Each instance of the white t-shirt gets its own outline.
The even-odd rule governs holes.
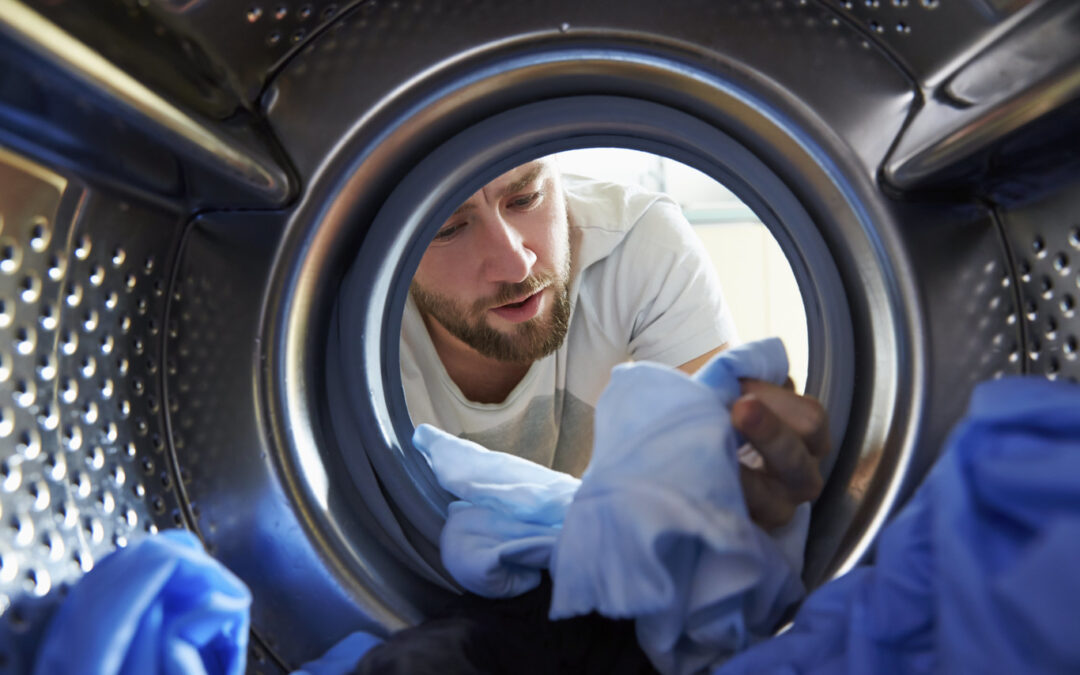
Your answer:
[[[566,340],[557,351],[534,363],[526,375],[503,402],[495,404],[468,401],[443,367],[420,315],[410,297],[402,319],[401,374],[410,415],[414,424],[427,423],[495,450],[504,451],[579,477],[584,472],[592,452],[594,408],[615,364],[647,360],[676,367],[737,338],[716,274],[701,244],[675,202],[664,196],[636,188],[564,175],[571,238],[571,317]]]

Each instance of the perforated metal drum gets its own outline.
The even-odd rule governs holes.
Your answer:
[[[1014,372],[1076,381],[1080,372],[1080,5],[1070,0],[790,0],[442,3],[431,0],[283,3],[157,0],[90,3],[0,1],[0,529],[0,629],[30,646],[70,586],[107,553],[163,528],[188,527],[254,591],[252,672],[278,672],[311,658],[354,629],[384,632],[419,620],[451,590],[435,549],[445,501],[408,449],[409,425],[397,371],[397,337],[406,289],[440,206],[524,158],[574,147],[613,145],[667,154],[739,187],[782,246],[803,292],[810,346],[808,389],[829,408],[838,448],[825,492],[815,506],[805,579],[813,586],[863,560],[882,524],[922,479],[976,382]],[[344,390],[325,367],[329,319],[345,272],[356,260],[367,292],[350,300],[363,325],[353,386],[365,393],[347,434],[328,417],[326,401]],[[0,672],[24,672],[33,656],[26,650],[0,654]],[[424,198],[402,199],[403,185]]]

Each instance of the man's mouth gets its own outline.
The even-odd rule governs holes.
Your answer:
[[[544,288],[519,300],[501,305],[493,308],[490,311],[501,318],[512,323],[520,323],[533,318],[539,313]]]
[[[532,296],[530,295],[518,302],[514,302],[503,305],[501,307],[513,308],[517,308],[523,306]]]

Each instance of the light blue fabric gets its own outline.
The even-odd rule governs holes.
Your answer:
[[[551,617],[557,619],[595,611],[611,617],[635,617],[638,642],[659,670],[665,673],[693,673],[749,645],[754,638],[769,634],[785,608],[802,596],[803,586],[778,545],[749,519],[739,480],[737,450],[740,442],[730,423],[729,410],[740,394],[739,377],[782,383],[788,372],[782,344],[776,339],[748,344],[722,353],[691,378],[676,370],[644,362],[617,366],[596,410],[594,454],[567,514],[550,569],[554,580]]]
[[[567,474],[548,469],[526,459],[487,449],[475,443],[455,437],[429,425],[420,425],[414,433],[413,442],[426,457],[442,487],[462,500],[478,506],[486,507],[521,521],[550,525],[560,523],[581,481]]]
[[[580,483],[578,479],[515,456],[489,450],[473,442],[459,438],[428,425],[419,425],[414,434],[413,443],[427,458],[442,487],[462,500],[450,504],[448,518],[440,537],[441,558],[448,572],[467,590],[486,597],[512,597],[526,592],[540,584],[541,570],[546,568],[567,508]]]
[[[1080,555],[1080,387],[1036,378],[1011,378],[978,385],[966,416],[953,431],[945,452],[911,501],[881,535],[873,566],[859,568],[815,592],[804,604],[791,630],[738,656],[715,672],[724,675],[747,673],[1053,673],[1080,672],[1080,653],[1076,617],[1080,601],[1080,576],[1075,572]]]
[[[639,643],[664,673],[689,673],[718,661],[770,630],[784,608],[802,595],[798,574],[808,523],[804,507],[778,543],[750,522],[741,489],[736,454],[740,441],[730,424],[729,408],[739,395],[739,377],[782,383],[789,367],[781,342],[773,338],[724,351],[692,378],[674,369],[647,363],[618,366],[597,406],[594,457],[581,481],[509,455],[492,452],[424,425],[418,428],[413,442],[428,458],[442,486],[463,500],[452,505],[441,539],[443,562],[449,572],[467,589],[492,598],[520,594],[539,583],[539,568],[550,567],[553,580],[552,619],[595,611],[611,617],[636,617]]]
[[[169,531],[145,539],[105,557],[75,585],[51,621],[39,646],[34,669],[35,675],[61,675],[79,673],[138,675],[188,675],[224,673],[239,675],[245,669],[251,595],[244,584],[205,552],[196,538],[187,531]]]
[[[347,675],[354,672],[358,663],[371,648],[382,643],[381,639],[368,633],[358,631],[347,636],[331,648],[319,659],[303,664],[299,670],[293,671],[290,675]]]

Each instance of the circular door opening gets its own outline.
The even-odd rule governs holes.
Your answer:
[[[409,445],[413,427],[403,392],[400,364],[402,318],[411,282],[426,249],[444,222],[472,195],[496,177],[541,157],[582,148],[625,148],[672,160],[722,184],[775,242],[796,281],[805,317],[806,391],[822,400],[830,412],[837,448],[850,411],[854,368],[851,321],[840,277],[817,226],[785,183],[751,152],[715,127],[668,107],[638,100],[603,97],[577,97],[527,105],[484,120],[446,142],[420,162],[395,188],[367,229],[360,250],[343,280],[331,328],[327,367],[330,388],[331,424],[338,447],[354,449],[342,457],[354,478],[375,473],[394,507],[386,513],[407,530],[411,549],[402,553],[418,571],[440,570],[436,546],[448,498],[437,486],[423,458]]]
[[[318,145],[298,162],[310,182],[278,246],[263,328],[267,380],[266,411],[291,508],[314,553],[330,562],[314,569],[330,591],[359,595],[356,613],[390,627],[421,620],[437,587],[454,588],[439,563],[437,543],[448,501],[421,457],[408,444],[413,431],[400,374],[400,331],[410,282],[435,231],[457,207],[494,178],[536,158],[580,148],[619,148],[655,154],[691,167],[728,187],[763,222],[790,266],[805,308],[808,351],[806,390],[825,402],[837,449],[825,495],[816,504],[805,578],[812,587],[861,558],[899,494],[919,430],[922,360],[919,306],[893,216],[861,160],[806,104],[766,83],[750,56],[730,56],[731,71],[717,72],[714,58],[625,36],[601,48],[587,39],[568,44],[501,43],[409,80],[403,87],[348,99],[347,123],[327,146],[316,139],[325,125],[303,125],[302,140]],[[275,93],[306,111],[320,96],[300,79],[284,81]],[[850,489],[854,469],[871,455],[884,457],[873,471],[873,487],[855,496]],[[299,119],[295,105],[276,118]],[[379,588],[374,598],[355,589]]]

